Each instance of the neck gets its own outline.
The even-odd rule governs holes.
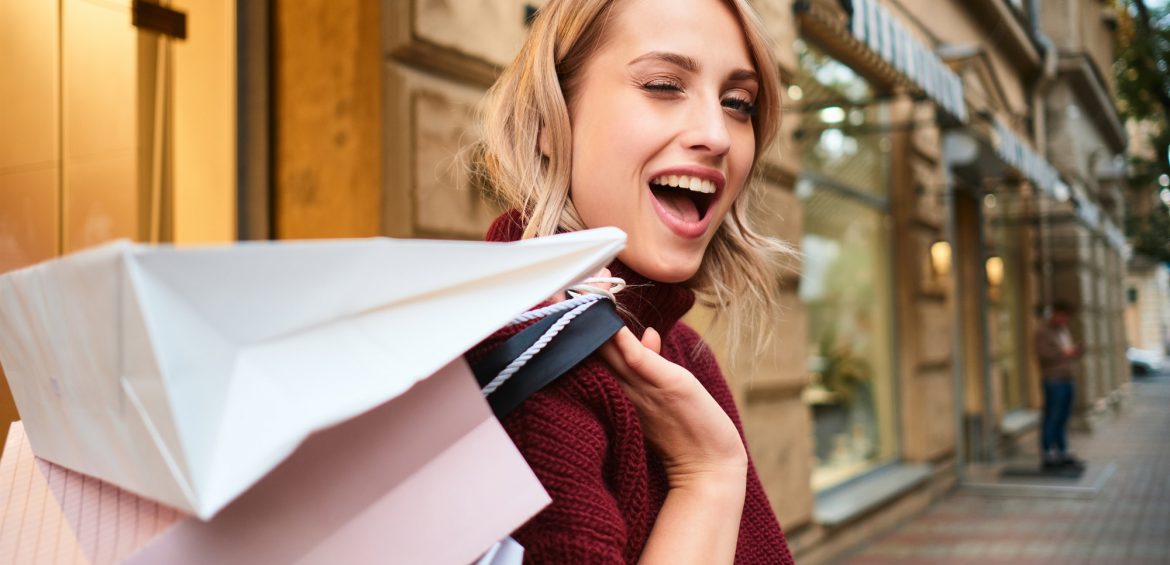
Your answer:
[[[625,280],[627,287],[616,295],[619,312],[628,327],[639,337],[646,328],[653,327],[665,336],[670,329],[694,304],[695,298],[694,292],[680,284],[664,283],[652,280],[635,271],[616,258],[608,267],[613,276]],[[524,228],[523,219],[519,212],[514,210],[501,215],[490,227],[486,236],[486,241],[507,242],[519,240]]]

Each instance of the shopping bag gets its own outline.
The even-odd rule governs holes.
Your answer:
[[[103,564],[120,562],[186,516],[166,506],[146,499],[104,482],[35,457],[29,445],[22,422],[14,422],[8,429],[0,464],[0,563],[23,564]]]
[[[549,503],[548,496],[483,401],[468,367],[459,359],[385,405],[329,429],[313,434],[287,459],[209,521],[181,515],[168,508],[41,459],[34,463],[20,423],[14,425],[0,464],[0,562],[9,563],[251,563],[425,563],[466,565]],[[492,563],[503,563],[519,549],[508,543],[494,548]]]
[[[38,456],[207,520],[289,456],[310,434],[345,421],[389,401],[455,359],[516,314],[608,263],[624,244],[624,233],[609,227],[511,243],[368,240],[242,244],[230,247],[183,249],[116,243],[0,276],[0,356],[33,450]]]

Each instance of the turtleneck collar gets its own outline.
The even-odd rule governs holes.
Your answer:
[[[640,336],[645,327],[653,327],[664,335],[693,306],[695,299],[694,292],[680,284],[664,283],[651,280],[615,259],[608,267],[614,277],[619,277],[626,281],[627,287],[616,295],[620,313],[629,328]],[[507,242],[520,240],[523,229],[523,219],[518,210],[511,210],[498,217],[490,227],[485,237],[486,241]]]

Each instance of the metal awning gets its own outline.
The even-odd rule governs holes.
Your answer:
[[[875,0],[853,0],[850,27],[853,35],[864,43],[877,55],[938,104],[949,114],[961,123],[967,123],[968,117],[961,79],[950,69],[934,51],[915,39],[898,20]]]
[[[992,144],[997,154],[1005,163],[1014,168],[1030,181],[1043,193],[1059,201],[1066,201],[1069,197],[1069,188],[1061,179],[1059,173],[1049,162],[1034,151],[1008,128],[998,121],[994,121],[992,130],[993,134]]]
[[[1128,258],[1127,242],[1123,231],[1114,224],[1110,217],[1102,213],[1100,207],[1089,198],[1080,187],[1074,185],[1072,196],[1076,215],[1080,222],[1088,228],[1099,232],[1109,246],[1113,248],[1125,258]]]

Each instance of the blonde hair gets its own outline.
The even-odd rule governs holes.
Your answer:
[[[586,228],[570,198],[572,138],[568,105],[587,61],[600,47],[618,0],[550,0],[538,13],[523,47],[486,95],[482,109],[480,140],[471,153],[472,172],[479,183],[506,206],[519,210],[525,219],[524,239]],[[749,222],[747,211],[760,182],[753,174],[710,242],[698,273],[688,283],[719,316],[725,316],[732,346],[747,332],[752,332],[758,348],[763,345],[772,316],[778,309],[778,260],[794,253],[789,245],[758,233]],[[779,72],[761,21],[746,0],[725,0],[739,20],[760,81],[753,126],[756,141],[753,173],[758,173],[758,164],[778,131],[780,121]],[[541,153],[541,143],[546,144],[547,154]]]

